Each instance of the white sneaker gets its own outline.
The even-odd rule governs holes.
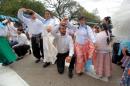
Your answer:
[[[100,80],[107,82],[109,81],[108,77],[104,77],[100,78]]]
[[[87,72],[86,73],[86,74],[96,79],[100,79],[99,78],[96,74],[97,73]]]

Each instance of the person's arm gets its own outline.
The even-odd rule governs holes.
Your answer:
[[[54,37],[55,37],[59,36],[57,34],[59,31],[59,27],[61,26],[58,25],[54,27],[51,32]]]
[[[96,38],[93,31],[92,31],[91,27],[87,26],[88,34],[90,39],[94,44],[96,42]]]
[[[70,35],[69,40],[69,56],[67,56],[65,60],[66,60],[66,62],[70,63],[71,61],[72,56],[73,58],[74,52],[74,46],[73,41]]]
[[[125,56],[127,56],[126,52],[127,50],[127,48],[123,48],[122,50],[122,54]]]
[[[39,14],[35,12],[35,14],[37,18],[38,19],[43,22],[45,21],[45,19],[39,15]],[[34,12],[34,11],[33,10],[33,12]]]
[[[74,44],[71,36],[69,36],[69,55],[71,58],[74,54]]]
[[[30,20],[28,18],[24,17],[23,12],[27,10],[24,8],[22,8],[18,10],[18,14],[17,15],[20,20],[25,23],[26,23]]]
[[[26,43],[28,40],[25,34],[21,34],[20,37],[19,41],[18,39],[18,45],[17,43],[14,47],[26,44]]]

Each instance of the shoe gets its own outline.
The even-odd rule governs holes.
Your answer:
[[[40,61],[40,59],[39,59],[35,61],[35,63],[39,63]]]
[[[41,58],[44,59],[44,55],[41,55]]]
[[[57,68],[59,74],[64,74],[64,68]]]
[[[83,75],[83,72],[77,74],[80,76]]]
[[[3,63],[2,66],[7,66],[13,63],[14,62],[11,62],[7,63]]]
[[[32,52],[30,48],[29,53],[30,55]]]
[[[86,73],[86,74],[96,79],[100,79],[101,78],[97,75],[95,74],[97,73],[87,72]]]
[[[122,66],[121,65],[121,69],[125,70],[124,69],[126,68]]]
[[[19,57],[15,60],[18,61],[20,60],[23,59],[23,56]]]
[[[113,35],[109,36],[112,37],[116,37]]]
[[[118,66],[122,65],[122,62],[117,62],[117,65],[120,65]]]
[[[56,60],[54,64],[57,64],[57,60]]]
[[[70,79],[73,78],[73,74],[72,71],[69,71],[68,76]]]
[[[100,80],[107,82],[109,81],[108,77],[104,77],[100,78]]]
[[[64,71],[58,71],[59,74],[64,74]]]
[[[17,58],[16,61],[22,60],[21,59],[21,58]]]
[[[50,64],[50,62],[44,62],[46,63],[42,66],[45,68],[49,66]]]

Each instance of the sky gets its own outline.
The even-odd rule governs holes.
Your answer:
[[[87,11],[92,12],[93,12],[94,9],[97,9],[98,11],[96,15],[100,16],[102,18],[106,16],[112,16],[119,8],[123,0],[74,0],[80,3],[80,5],[84,7]]]

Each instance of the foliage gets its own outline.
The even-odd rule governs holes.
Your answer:
[[[53,11],[58,18],[63,18],[65,16],[69,16],[69,18],[70,20],[76,18],[77,18],[82,15],[85,16],[86,16],[86,17],[88,21],[91,21],[94,22],[92,21],[96,22],[100,21],[100,18],[91,13],[90,13],[87,11],[80,5],[75,1],[71,0],[45,0],[44,2],[46,7],[48,8],[52,8],[50,9],[53,10]]]
[[[38,1],[32,0],[34,1],[30,0],[1,0],[0,7],[0,14],[12,16],[16,17],[17,16],[17,12],[19,8],[23,8],[22,7],[31,9],[38,13],[42,13],[45,9],[44,5],[40,2]]]
[[[52,9],[55,16],[57,16],[59,18],[63,18],[64,16],[68,16],[70,20],[76,18],[77,18],[82,15],[85,16],[86,16],[87,20],[88,21],[92,22],[96,22],[100,21],[99,17],[95,16],[94,14],[90,13],[87,11],[80,5],[75,1],[71,0],[44,0],[45,6],[48,8]],[[17,15],[17,13],[18,9],[24,7],[24,8],[28,8],[33,10],[41,15],[43,15],[43,13],[45,9],[43,2],[42,4],[39,0],[35,1],[37,0],[0,0],[1,4],[0,2],[0,14],[6,15],[9,16],[16,17]]]

